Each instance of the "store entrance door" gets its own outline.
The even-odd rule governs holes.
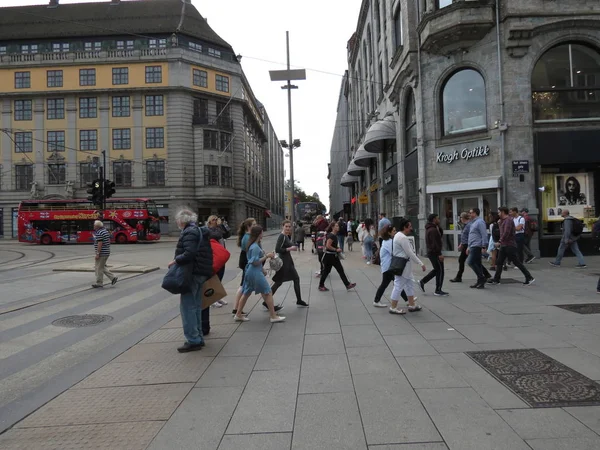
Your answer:
[[[442,244],[443,254],[447,256],[457,256],[463,225],[460,220],[460,213],[467,212],[471,209],[478,207],[483,213],[483,195],[473,195],[449,196],[438,197],[434,197],[434,211],[440,216],[440,226],[442,227],[444,235]]]

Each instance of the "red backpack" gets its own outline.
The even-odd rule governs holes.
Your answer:
[[[230,257],[230,253],[224,246],[220,244],[217,240],[211,239],[210,242],[213,255],[213,274],[218,273],[226,264]]]

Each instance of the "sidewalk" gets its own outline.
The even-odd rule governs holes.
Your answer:
[[[276,294],[276,301],[285,300],[285,323],[271,325],[256,295],[246,307],[251,321],[241,324],[234,323],[230,314],[233,295],[239,284],[239,277],[227,285],[229,306],[211,309],[212,330],[202,351],[179,355],[175,348],[184,341],[179,317],[173,320],[0,436],[1,449],[100,449],[325,450],[338,449],[403,450],[486,450],[554,449],[593,450],[600,448],[600,386],[591,382],[600,380],[600,314],[579,314],[551,305],[600,304],[596,289],[600,259],[587,257],[588,269],[576,270],[574,258],[565,259],[561,268],[551,268],[545,259],[527,266],[537,280],[534,286],[524,287],[518,269],[503,274],[505,284],[480,291],[468,289],[475,277],[468,267],[460,285],[448,282],[456,274],[456,259],[446,259],[446,297],[434,297],[432,284],[427,285],[425,295],[416,287],[422,311],[401,316],[389,315],[387,308],[373,308],[372,299],[380,280],[379,266],[367,266],[361,259],[358,245],[343,263],[350,279],[359,285],[348,293],[336,273],[326,282],[331,292],[319,292],[314,272],[318,264],[307,240],[307,250],[294,256],[301,277],[303,297],[311,304],[309,309],[297,309],[291,283],[286,283]],[[514,356],[501,351],[485,355],[478,352],[505,349],[522,350]]]

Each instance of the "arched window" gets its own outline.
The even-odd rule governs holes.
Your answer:
[[[416,112],[414,98],[412,91],[407,97],[406,107],[405,112],[405,140],[404,138],[405,153],[406,155],[410,154],[417,149],[417,135],[416,116]]]
[[[532,74],[532,98],[534,122],[544,122],[561,121],[576,119],[600,119],[600,52],[586,45],[575,43],[567,43],[554,47],[546,52],[537,62]]]
[[[472,132],[479,130],[484,130],[487,128],[485,83],[480,73],[472,69],[461,69],[449,77],[443,86],[442,95],[443,135],[449,135]]]

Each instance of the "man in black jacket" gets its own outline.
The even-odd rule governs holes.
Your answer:
[[[436,287],[434,295],[439,296],[446,296],[450,295],[442,290],[444,275],[444,258],[442,254],[442,231],[440,227],[440,220],[437,214],[430,214],[428,218],[428,222],[425,227],[426,233],[425,237],[426,241],[427,255],[432,265],[432,269],[419,283],[422,291],[425,292],[425,284],[435,277],[436,281]]]

